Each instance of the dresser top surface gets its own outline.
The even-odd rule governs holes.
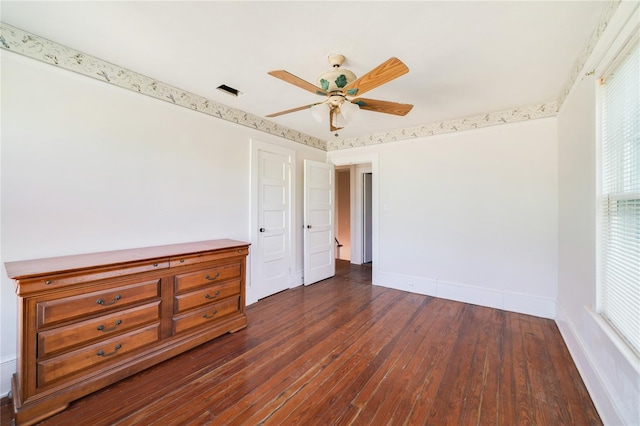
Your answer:
[[[155,259],[183,256],[218,250],[232,249],[240,247],[247,247],[250,243],[229,239],[219,239],[196,242],[182,243],[158,246],[127,249],[56,257],[8,262],[4,263],[8,277],[14,279],[20,279],[48,274],[68,272],[94,267],[101,267]]]

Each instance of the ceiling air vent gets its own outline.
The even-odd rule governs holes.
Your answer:
[[[243,95],[243,93],[236,89],[231,87],[224,84],[218,86],[217,89],[232,96],[237,97]]]

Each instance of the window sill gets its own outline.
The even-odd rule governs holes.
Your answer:
[[[640,358],[619,335],[601,315],[596,312],[590,307],[585,307],[594,320],[600,327],[604,333],[634,369],[640,376]]]

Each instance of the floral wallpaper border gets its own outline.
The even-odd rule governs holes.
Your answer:
[[[249,127],[319,149],[326,150],[326,141],[302,133],[285,127],[265,119],[215,102],[199,95],[185,91],[170,85],[81,52],[11,26],[0,21],[0,48],[10,51],[68,70],[123,88],[234,123]]]
[[[75,50],[0,22],[0,48],[14,52],[127,89],[228,121],[249,127],[315,148],[328,151],[386,143],[474,129],[503,124],[555,116],[583,71],[588,59],[622,0],[611,0],[574,65],[556,101],[533,105],[408,128],[399,129],[360,137],[330,141],[326,141],[277,124],[265,119],[215,102],[199,95],[187,92],[175,87]]]
[[[558,98],[558,109],[559,111],[574,85],[579,79],[590,56],[593,52],[597,43],[607,27],[611,19],[620,5],[621,0],[610,0],[605,10],[601,16],[595,28],[592,32],[583,50],[576,60]]]
[[[392,131],[374,134],[369,136],[326,142],[328,151],[379,144],[461,131],[530,120],[555,116],[557,112],[557,102],[553,102],[496,112],[476,115],[464,118],[435,123]]]

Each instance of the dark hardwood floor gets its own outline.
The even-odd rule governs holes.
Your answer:
[[[322,425],[326,424],[385,425],[423,424],[436,425],[581,425],[602,424],[554,322],[550,320],[372,286],[370,267],[339,262],[336,277],[313,285],[287,290],[248,306],[249,328],[217,339],[72,403],[67,410],[40,423],[44,425]],[[9,420],[12,407],[5,401],[2,407],[2,424]]]

